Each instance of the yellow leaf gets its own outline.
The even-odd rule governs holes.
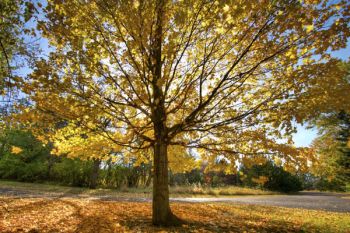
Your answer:
[[[225,12],[229,11],[230,7],[226,4],[223,9]]]
[[[20,147],[12,146],[11,149],[11,153],[14,154],[18,154],[22,152],[23,151]]]
[[[307,25],[305,28],[307,33],[311,32],[314,28],[314,26],[312,25]]]

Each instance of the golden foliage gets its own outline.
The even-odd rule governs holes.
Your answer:
[[[117,153],[130,157],[140,157],[140,161],[153,159],[147,154],[157,140],[164,142],[171,146],[169,160],[174,163],[189,165],[175,167],[187,170],[196,163],[186,151],[191,148],[204,160],[217,166],[218,159],[226,162],[227,168],[225,172],[236,172],[235,161],[249,165],[263,162],[268,158],[280,157],[289,171],[296,168],[305,169],[307,162],[313,159],[312,154],[301,148],[295,148],[292,144],[291,135],[295,130],[294,121],[300,123],[320,113],[336,108],[346,108],[349,104],[344,93],[348,93],[350,89],[341,79],[345,72],[338,67],[338,60],[331,58],[330,51],[346,47],[346,39],[350,34],[348,13],[350,5],[347,1],[266,1],[237,0],[199,1],[165,1],[162,10],[158,11],[158,1],[123,1],[118,4],[111,0],[99,1],[70,1],[50,0],[45,9],[47,20],[39,22],[38,28],[55,50],[47,58],[37,62],[33,73],[19,85],[35,104],[32,109],[24,109],[17,117],[35,127],[42,127],[50,140],[55,143],[56,153],[64,153],[73,156],[104,158]],[[64,121],[69,126],[57,127],[56,123]],[[279,139],[285,139],[289,143],[278,143]]]

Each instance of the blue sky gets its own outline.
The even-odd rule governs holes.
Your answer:
[[[305,147],[310,145],[313,140],[317,135],[317,130],[313,128],[312,129],[308,129],[304,126],[298,124],[297,127],[297,133],[293,135],[293,140],[296,146],[301,147]]]

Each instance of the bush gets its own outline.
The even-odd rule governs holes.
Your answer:
[[[52,168],[51,179],[61,184],[76,186],[85,187],[89,186],[89,179],[91,172],[92,165],[90,161],[83,161],[79,159],[71,159],[62,157],[59,161],[54,164]]]
[[[25,181],[32,182],[41,181],[46,179],[48,174],[47,162],[47,158],[49,154],[49,149],[42,145],[42,143],[35,138],[30,132],[17,130],[6,130],[0,139],[0,143],[2,146],[0,161],[0,178],[7,179],[14,179],[20,181]],[[12,153],[12,147],[17,147],[22,150],[18,153]]]
[[[320,178],[316,183],[315,185],[317,190],[324,191],[335,191],[342,192],[346,191],[346,185],[345,183],[341,181],[336,179],[332,180],[329,180],[324,178]]]
[[[298,176],[292,174],[286,171],[281,167],[275,165],[271,162],[267,162],[266,164],[262,165],[253,165],[250,169],[244,168],[242,169],[246,176],[244,180],[244,184],[248,186],[253,187],[257,186],[257,183],[254,181],[259,179],[259,177],[267,177],[266,182],[262,184],[260,184],[262,188],[267,189],[272,191],[289,192],[294,192],[302,190],[302,183]]]
[[[170,185],[186,185],[199,184],[203,184],[204,182],[204,175],[201,171],[200,169],[194,169],[190,171],[183,173],[178,173],[174,174],[170,173],[169,180]]]

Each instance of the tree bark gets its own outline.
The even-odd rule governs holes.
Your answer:
[[[161,141],[157,141],[154,146],[154,162],[153,185],[153,200],[152,204],[153,216],[152,220],[154,225],[171,226],[175,225],[179,225],[183,222],[173,214],[170,208],[169,199],[168,163],[167,150],[167,144]]]
[[[91,173],[90,180],[89,188],[95,189],[97,187],[97,183],[99,174],[99,169],[101,160],[99,159],[93,159],[93,164]]]
[[[159,142],[154,145],[154,166],[153,189],[153,201],[152,205],[153,211],[153,223],[156,225],[162,225],[166,224],[171,214],[172,214],[170,209],[169,200],[168,176],[167,151],[167,144]]]

